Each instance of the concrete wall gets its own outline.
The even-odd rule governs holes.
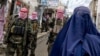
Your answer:
[[[98,29],[100,30],[100,0],[98,0],[98,3],[97,14],[96,24]]]
[[[96,3],[97,5],[97,0],[92,0],[89,6],[90,9],[93,22],[96,24],[96,17],[95,19],[97,12],[97,7]]]

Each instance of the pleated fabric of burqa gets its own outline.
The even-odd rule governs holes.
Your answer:
[[[57,37],[53,45],[51,52],[49,56],[100,56],[100,33],[98,32],[91,19],[90,12],[90,11],[87,7],[81,6],[76,8],[75,9],[73,15],[71,17],[68,22],[66,22],[64,26],[57,36]]]

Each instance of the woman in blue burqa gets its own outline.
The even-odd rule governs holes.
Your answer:
[[[73,14],[69,20],[64,26],[62,29],[59,33],[55,41],[50,54],[49,56],[100,56],[100,35],[93,23],[91,19],[90,12],[88,8],[83,6],[79,6],[81,7],[78,7],[75,9]]]

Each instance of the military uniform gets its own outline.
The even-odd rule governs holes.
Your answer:
[[[63,26],[63,20],[61,19],[56,19],[56,24],[54,28],[54,31],[57,35]]]
[[[23,20],[19,18],[16,18],[14,21],[14,22],[10,23],[9,28],[8,28],[8,32],[7,32],[8,33],[6,37],[6,40],[5,41],[7,42],[7,50],[6,50],[6,56],[14,56],[15,53],[16,52],[17,56],[22,56],[23,55],[23,38],[24,38],[24,34],[25,34],[25,28],[26,28],[26,20]],[[12,21],[13,21],[13,20]]]
[[[35,56],[35,51],[37,42],[37,38],[38,28],[38,21],[36,20],[30,20],[28,21],[32,23],[30,25],[31,31],[29,37],[29,48],[31,51],[31,52],[30,56]]]
[[[48,49],[48,55],[50,52],[55,39],[55,35],[53,31],[53,30],[55,23],[55,18],[52,19],[51,17],[49,20],[49,25],[50,31],[47,42],[48,46],[47,51]]]
[[[44,30],[47,31],[47,19],[44,17],[43,16],[42,23],[42,27],[41,32],[44,32]]]

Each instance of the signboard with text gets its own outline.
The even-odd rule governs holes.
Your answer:
[[[57,7],[59,3],[59,1],[57,0],[48,0],[48,6],[53,7]]]
[[[47,3],[47,0],[41,0],[41,5],[45,5],[46,7]]]

